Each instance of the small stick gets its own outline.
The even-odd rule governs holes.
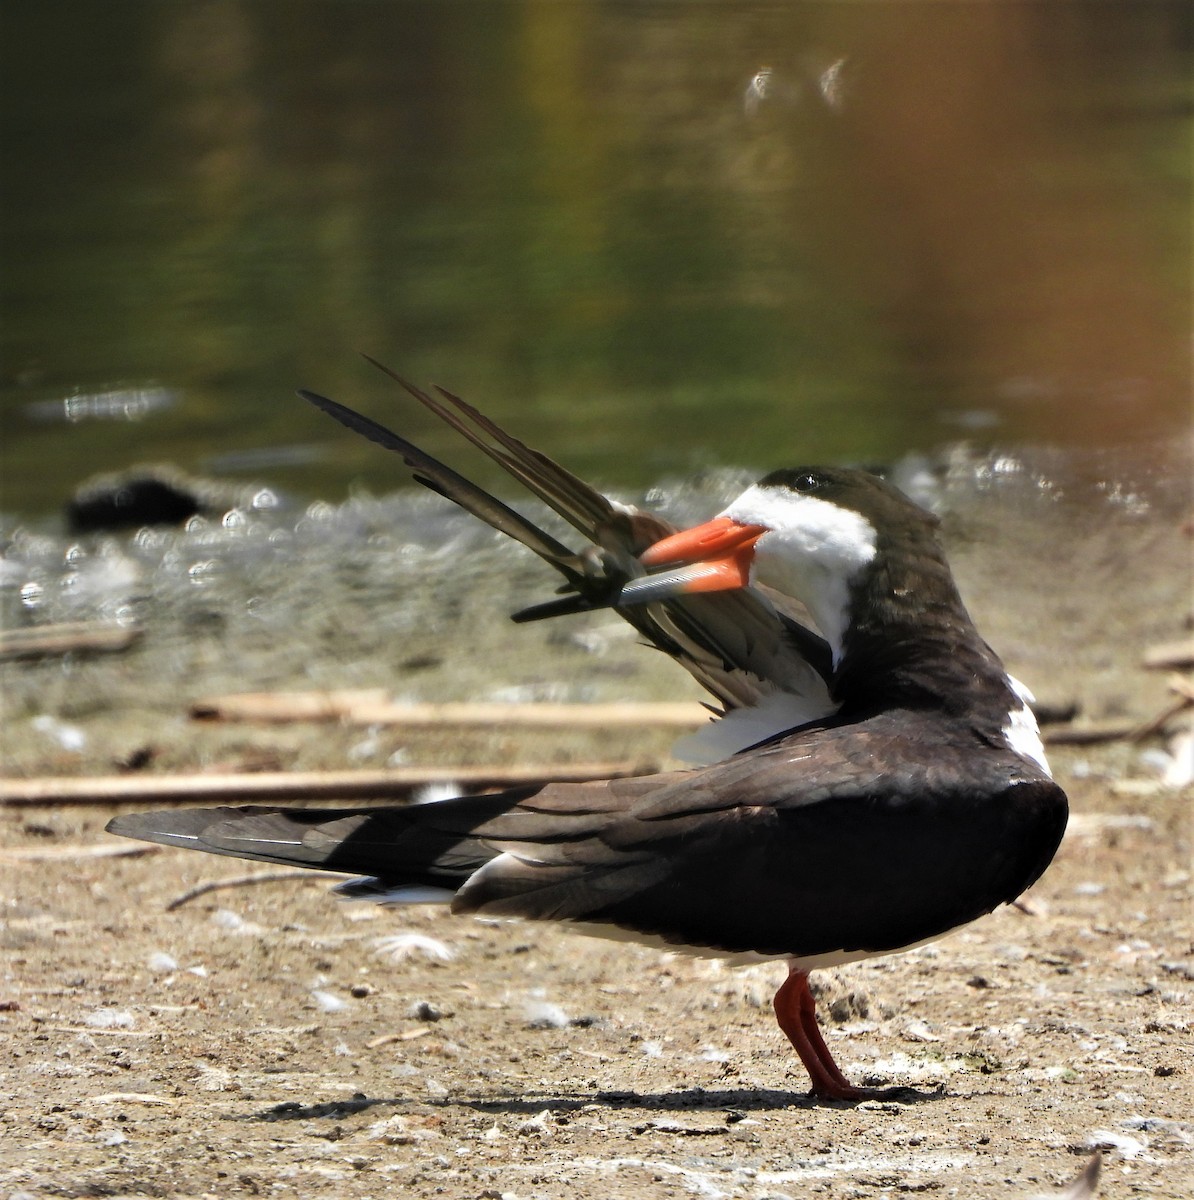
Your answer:
[[[1169,670],[1194,668],[1194,638],[1188,640],[1155,645],[1146,651],[1141,663],[1146,669]]]
[[[362,705],[350,710],[347,719],[354,724],[391,724],[408,727],[474,726],[563,727],[583,729],[594,728],[600,729],[633,727],[692,728],[708,721],[711,712],[698,702],[622,702],[616,703],[542,703],[520,704],[454,703],[407,705],[398,704]]]
[[[37,862],[70,859],[121,857],[137,857],[156,852],[159,848],[155,846],[131,844],[127,845],[111,842],[82,845],[68,845],[49,847],[21,847],[0,849],[0,860]]]
[[[45,1018],[34,1016],[33,1020],[41,1028],[49,1031],[82,1034],[93,1036],[114,1036],[137,1038],[149,1038],[162,1036],[159,1031],[142,1031],[125,1028],[99,1028],[82,1025],[51,1024],[45,1023]]]
[[[208,881],[194,887],[177,897],[166,905],[165,911],[170,912],[175,910],[195,899],[215,891],[256,884],[301,880],[311,882],[317,880],[317,875],[309,870],[286,870],[243,875]],[[329,872],[320,872],[324,877],[328,876]]]
[[[135,642],[143,634],[139,628],[104,621],[98,622],[74,622],[0,631],[0,662],[65,654],[71,652],[109,652],[123,650]]]
[[[365,1043],[367,1049],[374,1049],[389,1044],[414,1040],[426,1036],[432,1032],[429,1026],[421,1026],[401,1032],[390,1033],[378,1036]]]
[[[1048,728],[1042,732],[1042,740],[1047,745],[1088,745],[1131,738],[1137,727],[1122,722]]]
[[[254,773],[77,777],[0,778],[0,806],[75,805],[226,803],[236,801],[277,802],[373,800],[397,801],[430,784],[453,784],[466,791],[555,782],[576,782],[646,774],[658,769],[655,765],[622,761],[522,766],[459,766],[313,772],[258,772]]]
[[[1194,703],[1194,683],[1182,676],[1174,674],[1168,681],[1169,690],[1178,695],[1179,699],[1143,723],[1131,725],[1120,722],[1079,726],[1070,725],[1046,729],[1042,736],[1046,745],[1087,745],[1119,740],[1138,742],[1157,733],[1172,719]]]
[[[394,703],[382,689],[321,692],[245,693],[197,699],[189,708],[192,718],[208,720],[281,722],[335,720],[353,724],[382,725],[416,728],[516,726],[521,727],[615,728],[633,727],[692,728],[708,720],[711,712],[698,702],[540,703]]]
[[[1142,724],[1129,735],[1129,740],[1135,742],[1143,740],[1159,732],[1173,718],[1179,715],[1194,703],[1194,695],[1182,694],[1178,700],[1164,709],[1154,717]]]
[[[302,721],[336,721],[346,719],[353,709],[367,705],[379,705],[389,702],[386,689],[350,689],[344,690],[293,692],[254,692],[201,698],[192,702],[189,711],[192,719],[205,720],[281,722]]]

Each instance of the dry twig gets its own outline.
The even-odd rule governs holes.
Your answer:
[[[279,722],[336,720],[352,724],[400,726],[406,728],[478,727],[508,726],[566,728],[695,727],[709,719],[711,712],[698,702],[559,703],[394,703],[382,689],[315,692],[243,693],[198,699],[190,706],[191,717],[208,720]]]
[[[299,880],[310,882],[320,878],[310,870],[289,870],[256,873],[208,881],[191,888],[168,903],[165,911],[173,911],[195,899],[215,891],[257,884]],[[324,876],[329,874],[323,871]]]
[[[70,859],[121,857],[138,857],[156,852],[159,848],[151,845],[123,844],[115,842],[81,845],[74,844],[44,847],[20,847],[0,849],[0,860],[37,862]]]
[[[141,635],[141,629],[111,622],[99,621],[63,623],[0,631],[0,661],[37,658],[76,652],[94,653],[120,651],[132,645]]]
[[[1169,670],[1194,669],[1194,638],[1183,641],[1159,644],[1150,648],[1143,657],[1142,664],[1146,669],[1161,670]]]
[[[398,801],[429,785],[452,784],[469,791],[551,782],[571,782],[645,774],[658,769],[655,765],[621,762],[522,765],[518,766],[466,766],[308,772],[259,772],[255,773],[78,777],[47,777],[28,779],[0,778],[0,806],[151,804],[165,805],[193,803],[341,801],[356,800]]]

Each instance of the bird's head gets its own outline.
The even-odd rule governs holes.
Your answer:
[[[686,594],[734,589],[759,583],[803,603],[838,656],[848,618],[852,585],[875,561],[883,535],[901,526],[931,527],[936,520],[887,482],[864,471],[835,467],[800,467],[773,472],[745,491],[711,521],[660,540],[639,556],[644,567],[664,569],[629,582],[622,590],[619,605],[648,603]]]

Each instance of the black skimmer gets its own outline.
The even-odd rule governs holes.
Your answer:
[[[523,620],[609,605],[692,674],[720,704],[722,715],[684,748],[707,765],[644,777],[529,787],[411,807],[323,809],[227,808],[117,816],[107,828],[117,834],[214,853],[363,876],[338,886],[342,894],[387,903],[448,902],[454,912],[566,922],[581,931],[746,963],[784,959],[790,970],[773,1001],[778,1022],[803,1061],[817,1097],[851,1100],[877,1094],[851,1084],[836,1065],[818,1029],[808,971],[922,945],[1014,899],[1043,873],[1060,843],[1067,817],[1067,798],[1050,776],[1027,695],[976,631],[961,601],[935,532],[938,521],[888,483],[863,471],[812,466],[770,473],[707,524],[680,533],[655,515],[617,505],[447,392],[433,396],[404,383],[412,394],[485,451],[589,540],[579,553],[396,434],[325,397],[300,393],[343,424],[403,456],[414,477],[533,550],[565,576],[561,597],[514,616]]]

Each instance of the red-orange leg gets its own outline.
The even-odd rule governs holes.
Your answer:
[[[815,1000],[808,986],[808,973],[792,965],[787,978],[774,997],[774,1008],[779,1025],[797,1052],[812,1081],[812,1096],[839,1100],[855,1100],[875,1097],[886,1094],[881,1090],[863,1088],[851,1085],[837,1066],[820,1032],[815,1013]]]

